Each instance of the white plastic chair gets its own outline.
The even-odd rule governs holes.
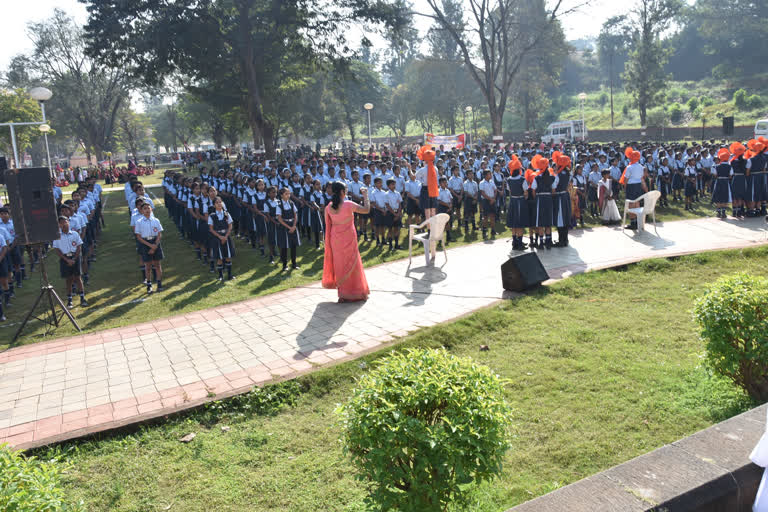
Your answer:
[[[445,228],[451,217],[445,213],[441,213],[431,217],[421,224],[409,226],[409,266],[412,259],[412,242],[415,240],[422,243],[424,247],[426,262],[427,267],[436,259],[437,245],[441,241],[447,263],[446,238]],[[421,233],[417,234],[415,230],[426,228],[430,229],[428,233]]]
[[[656,225],[655,212],[656,203],[661,195],[661,192],[657,190],[652,190],[634,200],[625,200],[625,205],[622,223],[622,230],[625,229],[627,213],[634,213],[637,217],[638,231],[644,231],[645,219],[647,215],[652,215],[654,230],[658,236],[658,233]],[[628,208],[630,203],[640,202],[643,201],[643,207]]]

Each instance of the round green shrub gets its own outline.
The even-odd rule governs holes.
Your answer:
[[[465,484],[490,480],[501,471],[503,454],[509,449],[511,410],[504,400],[504,381],[487,367],[476,364],[471,359],[455,357],[444,350],[410,350],[390,355],[372,371],[359,380],[349,401],[337,409],[342,421],[344,449],[359,470],[358,477],[372,485],[368,500],[379,509],[409,512],[443,511],[450,502],[464,498]]]
[[[690,98],[687,102],[687,107],[689,111],[689,112],[693,113],[699,106],[699,98],[698,98],[694,96]]]
[[[701,327],[701,336],[706,342],[706,360],[715,372],[729,379],[742,388],[754,399],[762,403],[768,401],[768,279],[743,273],[721,277],[707,289],[706,293],[695,302],[693,313],[695,319]]]
[[[708,96],[702,96],[700,100],[701,105],[705,107],[712,106],[714,103],[714,99]]]
[[[733,97],[733,102],[737,109],[741,110],[745,110],[748,108],[747,101],[748,96],[746,91],[742,88],[734,92]]]
[[[33,457],[25,457],[19,452],[12,451],[5,445],[0,445],[0,510],[7,512],[84,512],[85,508],[82,503],[74,504],[68,502],[60,485],[60,478],[64,467],[58,461],[43,462]]]
[[[753,94],[748,97],[746,101],[748,109],[753,110],[761,108],[763,105],[763,101],[761,97],[757,94]]]
[[[682,115],[682,106],[678,103],[672,103],[669,108],[669,112],[670,118],[673,123],[677,123],[681,121]]]

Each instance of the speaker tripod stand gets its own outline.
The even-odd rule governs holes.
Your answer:
[[[28,322],[33,318],[42,322],[47,326],[43,337],[52,334],[55,329],[58,328],[65,315],[75,328],[81,333],[81,330],[75,319],[64,304],[49,281],[45,261],[44,244],[30,244],[27,247],[31,262],[35,251],[40,255],[40,269],[42,282],[40,292],[37,298],[18,329],[13,339],[13,343],[18,339]],[[42,301],[43,311],[39,316],[34,313]],[[57,312],[57,306],[61,310]]]

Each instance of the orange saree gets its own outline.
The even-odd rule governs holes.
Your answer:
[[[339,300],[352,301],[366,300],[369,294],[369,289],[358,248],[357,235],[354,220],[355,203],[346,200],[341,206],[338,212],[334,213],[330,205],[325,208],[325,250],[322,283],[323,288],[337,288]]]

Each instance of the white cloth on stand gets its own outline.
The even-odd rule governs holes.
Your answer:
[[[750,455],[751,461],[760,467],[768,468],[768,417],[766,423],[766,430]],[[765,469],[753,506],[753,512],[768,512],[768,469]]]

